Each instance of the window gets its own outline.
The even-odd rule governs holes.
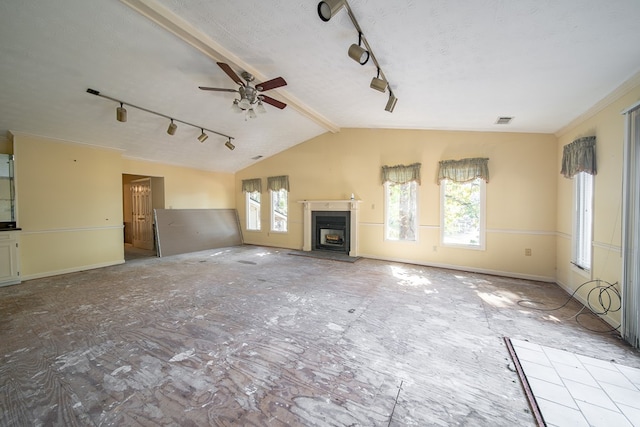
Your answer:
[[[417,219],[417,181],[412,181],[405,183],[393,183],[388,181],[384,183],[385,191],[385,205],[386,209],[385,222],[385,237],[387,240],[408,241],[416,241]]]
[[[462,246],[475,249],[484,249],[485,233],[484,227],[485,207],[485,195],[486,183],[481,177],[467,182],[455,182],[449,179],[442,179],[441,184],[441,239],[443,245]]]
[[[287,230],[288,194],[287,190],[283,188],[283,189],[270,191],[271,197],[271,231],[282,232],[286,232]]]
[[[261,228],[260,216],[261,216],[261,192],[246,192],[246,212],[247,216],[246,221],[246,229],[253,231],[259,231]]]
[[[574,221],[572,257],[574,265],[585,270],[590,270],[591,266],[592,221],[593,217],[592,207],[593,197],[593,176],[585,172],[580,172],[573,176],[574,184]]]

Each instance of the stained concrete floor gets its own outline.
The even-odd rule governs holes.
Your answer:
[[[0,289],[0,426],[44,425],[231,426],[524,426],[535,424],[502,338],[506,336],[640,368],[640,357],[613,333],[599,334],[588,331],[571,318],[581,307],[575,300],[556,312],[540,312],[517,305],[519,299],[543,301],[547,308],[562,304],[568,295],[553,284],[364,259],[349,263],[287,255],[289,251],[248,245],[163,258],[140,258],[122,265],[31,281]],[[592,329],[607,329],[607,325],[590,315],[580,319]]]

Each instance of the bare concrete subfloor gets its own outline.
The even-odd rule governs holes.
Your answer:
[[[517,305],[519,299],[533,299],[553,308],[566,300],[566,293],[553,284],[364,259],[349,263],[287,255],[286,249],[243,246],[162,258],[139,259],[122,265],[33,281],[0,289],[0,426],[46,425],[223,426],[522,426],[535,424],[502,338],[506,336],[640,368],[640,357],[614,334],[596,334],[585,329],[570,318],[582,307],[575,301],[555,312],[540,312]],[[607,325],[590,315],[580,319],[592,329],[607,329]]]

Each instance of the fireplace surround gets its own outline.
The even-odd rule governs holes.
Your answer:
[[[304,206],[303,221],[303,251],[324,250],[342,251],[353,257],[358,256],[358,207],[361,200],[310,200],[298,201]],[[317,228],[318,218],[321,218],[319,230]],[[320,247],[316,247],[319,242]]]

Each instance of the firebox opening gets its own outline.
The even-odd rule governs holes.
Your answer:
[[[350,249],[349,236],[350,212],[346,211],[314,211],[312,214],[312,250],[323,250],[344,252],[348,254]]]

